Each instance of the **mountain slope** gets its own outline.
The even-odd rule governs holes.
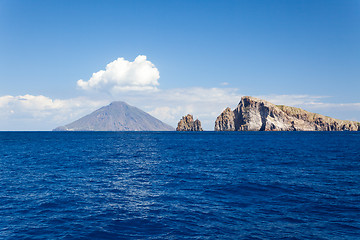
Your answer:
[[[97,110],[67,125],[56,128],[54,131],[172,131],[175,129],[170,126],[155,118],[149,114],[135,107],[131,106],[124,102],[117,101],[112,103]]]
[[[298,108],[279,105],[275,105],[269,102],[253,97],[246,96],[241,98],[241,100],[236,109],[232,111],[228,108],[224,110],[222,114],[215,120],[215,131],[360,131],[360,122],[340,120],[309,112]]]

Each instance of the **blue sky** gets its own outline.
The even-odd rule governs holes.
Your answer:
[[[0,123],[0,130],[50,130],[60,124],[65,124],[94,109],[113,100],[124,100],[175,126],[177,121],[188,111],[203,120],[207,130],[211,130],[215,119],[226,106],[235,107],[242,95],[258,96],[278,103],[298,106],[327,115],[360,121],[360,1],[158,1],[30,1],[0,0],[0,109],[8,113]],[[87,82],[94,73],[105,69],[106,65],[121,57],[132,63],[138,55],[145,55],[160,73],[157,88],[160,92],[155,95],[146,91],[123,91],[119,92],[89,91],[79,88],[77,82],[80,78]],[[43,96],[51,102],[41,107],[30,109],[34,102],[25,107],[15,101],[33,98]],[[71,113],[71,117],[65,110],[61,113],[70,117],[55,116],[64,105]],[[215,105],[203,99],[209,97],[216,102],[216,107],[204,108],[206,104]],[[165,104],[168,95],[180,97]],[[50,105],[58,99],[60,104],[54,106]],[[66,106],[69,101],[78,108]],[[12,96],[7,98],[1,103],[1,96]],[[197,92],[202,93],[190,101]]]

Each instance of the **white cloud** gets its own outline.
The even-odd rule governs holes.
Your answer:
[[[263,96],[257,96],[258,98],[266,100],[274,104],[281,105],[295,106],[300,105],[315,103],[322,99],[327,98],[329,97],[325,96],[321,96],[303,95],[265,95]]]
[[[178,106],[179,107],[172,108],[167,106],[163,106],[161,107],[149,107],[153,109],[154,110],[150,110],[148,113],[153,116],[157,118],[162,120],[162,121],[170,123],[170,122],[175,123],[177,120],[177,116],[181,114],[182,110],[182,107]],[[176,126],[173,124],[172,124],[172,125]]]
[[[331,97],[327,96],[323,96],[301,95],[267,95],[265,96],[256,96],[259,98],[264,99],[270,102],[275,104],[291,106],[304,108],[306,110],[311,109],[309,110],[315,109],[319,110],[324,109],[338,109],[336,110],[344,109],[348,109],[348,110],[352,109],[357,111],[360,110],[360,103],[338,103],[324,102],[324,100],[331,100]]]
[[[306,103],[299,107],[301,107],[309,111],[318,113],[335,118],[345,120],[360,121],[360,103],[333,103],[317,102],[314,102],[310,103]]]
[[[215,120],[226,107],[235,108],[243,95],[236,88],[206,88],[200,87],[182,88],[162,90],[157,88],[160,75],[158,70],[144,55],[139,55],[132,63],[121,57],[108,64],[105,69],[94,73],[88,81],[80,80],[76,83],[81,89],[97,91],[95,96],[102,97],[101,100],[91,100],[85,97],[80,97],[68,99],[53,99],[41,95],[35,96],[30,94],[19,96],[0,96],[0,130],[50,130],[58,126],[67,124],[113,101],[118,100],[124,101],[145,111],[165,122],[175,127],[183,115],[190,114],[201,121],[204,130],[213,130]],[[331,97],[306,95],[266,95],[256,97],[264,99],[276,104],[282,104],[290,106],[300,107],[306,110],[342,119],[360,120],[360,103],[327,103]],[[227,86],[228,82],[222,82],[221,86]]]
[[[115,100],[122,100],[147,112],[174,127],[176,126],[181,117],[189,113],[200,119],[205,130],[213,130],[215,121],[217,117],[226,107],[235,108],[243,95],[236,89],[225,88],[183,88],[179,89],[160,90],[156,92],[130,92],[122,94],[117,97],[109,97],[98,100],[92,100],[82,97],[67,99],[52,99],[48,97],[40,95],[36,96],[32,95],[12,96],[9,95],[0,97],[0,130],[50,130],[58,126],[67,124]],[[260,97],[276,104],[283,104],[291,106],[300,107],[306,110],[341,119],[356,120],[360,120],[360,103],[328,103],[322,102],[323,97],[306,95],[273,95]]]
[[[209,130],[213,129],[215,118],[228,106],[235,107],[241,98],[236,89],[208,88],[184,88],[180,89],[160,90],[156,92],[129,92],[120,94],[116,96],[104,98],[101,101],[93,100],[83,97],[68,99],[52,99],[48,97],[40,95],[4,96],[0,97],[0,130],[50,130],[58,126],[67,124],[113,101],[118,100],[124,101],[145,111],[165,122],[175,127],[182,116],[190,113],[201,120],[205,129]]]
[[[101,70],[92,74],[92,76],[87,82],[81,79],[77,81],[77,86],[84,90],[95,90],[108,92],[113,93],[124,91],[137,91],[156,90],[158,85],[159,85],[158,80],[160,76],[158,69],[156,68],[154,64],[147,60],[147,57],[143,55],[139,55],[133,62],[129,62],[123,58],[119,58],[111,63],[107,64],[105,70]]]
[[[266,96],[258,96],[258,97],[269,101],[275,104],[287,105],[301,108],[308,111],[317,113],[339,119],[346,120],[360,121],[360,103],[333,103],[328,101],[333,100],[328,96],[323,96],[301,95],[268,95]]]
[[[227,107],[236,107],[241,97],[237,89],[225,88],[203,88],[197,87],[195,88],[180,88],[176,89],[160,90],[156,92],[151,92],[144,94],[130,94],[126,95],[122,94],[121,98],[130,104],[138,107],[174,127],[176,126],[181,117],[187,114],[191,114],[202,122],[203,128],[207,130],[213,130],[216,117]]]
[[[181,89],[175,89],[163,90],[147,95],[138,96],[132,99],[128,99],[131,103],[138,107],[145,106],[144,110],[163,121],[168,123],[175,127],[182,116],[189,113],[200,119],[205,130],[213,130],[215,120],[226,107],[233,109],[237,106],[242,96],[237,89],[229,88],[183,88]],[[322,101],[326,100],[328,101],[332,99],[327,96],[299,95],[269,95],[267,96],[255,96],[260,98],[265,99],[275,104],[282,104],[290,106],[300,107],[306,110],[341,119],[360,121],[360,103],[326,103]],[[146,101],[150,98],[152,102]]]
[[[77,98],[61,100],[62,99],[52,99],[48,97],[40,95],[36,96],[27,94],[20,96],[11,96],[9,95],[0,97],[0,130],[50,130],[60,125],[66,124],[90,112],[109,102],[103,101],[90,100],[86,98]]]

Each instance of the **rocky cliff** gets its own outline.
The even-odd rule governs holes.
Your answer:
[[[194,122],[192,114],[191,116],[190,114],[187,115],[182,117],[182,119],[180,120],[176,129],[176,131],[203,131],[202,126],[201,128],[201,123],[197,118]]]
[[[215,122],[215,131],[235,131],[235,116],[233,111],[228,107],[221,113],[221,114],[217,119]]]
[[[215,131],[360,131],[360,122],[339,120],[303,110],[299,108],[292,107],[281,105],[275,105],[269,102],[253,97],[246,96],[241,98],[240,102],[234,111],[227,107],[216,120],[215,123]]]

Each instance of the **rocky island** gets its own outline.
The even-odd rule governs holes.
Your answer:
[[[241,97],[241,101],[233,111],[229,108],[227,108],[216,118],[214,131],[360,131],[360,122],[340,120],[314,113],[309,112],[299,108],[292,107],[281,105],[275,105],[267,101],[249,96]]]
[[[176,131],[203,131],[202,126],[201,128],[201,123],[197,118],[194,122],[193,116],[190,114],[187,115],[182,117],[182,119],[180,120],[176,129]]]

